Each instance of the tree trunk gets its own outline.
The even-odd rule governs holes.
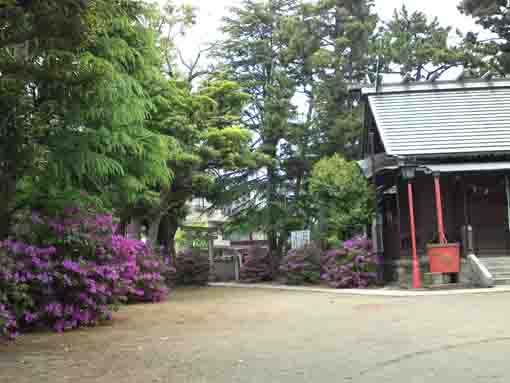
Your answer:
[[[162,220],[162,215],[160,214],[155,217],[150,221],[147,236],[147,244],[153,248],[157,247],[158,245],[158,236],[159,232],[160,224]]]
[[[131,222],[131,226],[133,230],[132,234],[134,238],[134,239],[141,240],[142,234],[142,222],[141,218],[137,217],[133,217]]]
[[[7,238],[10,233],[12,221],[13,207],[16,195],[16,181],[10,177],[6,176],[0,178],[0,240]]]
[[[131,222],[132,217],[127,213],[121,213],[120,216],[120,220],[117,231],[117,234],[124,236],[128,236],[129,234],[128,230]]]
[[[271,271],[272,273],[272,278],[275,278],[278,268],[280,256],[279,251],[278,241],[277,234],[276,230],[272,230],[268,232],[269,251]]]
[[[170,214],[166,214],[163,218],[160,227],[158,238],[159,243],[167,248],[167,250],[171,258],[172,262],[175,260],[176,252],[176,247],[175,238],[179,225],[179,220],[177,216]]]
[[[9,213],[0,208],[0,240],[3,240],[7,238],[9,234],[10,230],[11,221],[11,217]]]
[[[279,219],[283,219],[277,216],[276,202],[277,196],[276,192],[277,182],[276,170],[272,167],[268,167],[268,174],[267,197],[268,230],[267,231],[269,246],[269,253],[273,278],[275,277],[278,266],[278,261],[280,257],[278,242],[278,231],[277,227]]]

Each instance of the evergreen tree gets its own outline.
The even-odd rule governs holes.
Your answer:
[[[218,45],[217,54],[228,77],[239,83],[250,98],[247,106],[243,111],[243,123],[255,134],[254,148],[267,159],[261,168],[229,174],[227,190],[240,199],[248,199],[240,211],[242,219],[247,219],[260,229],[267,233],[274,270],[278,263],[278,259],[287,241],[286,212],[285,206],[288,192],[281,164],[281,146],[288,132],[291,120],[295,117],[296,111],[292,101],[296,91],[296,84],[289,74],[287,66],[289,61],[286,57],[288,40],[284,29],[289,20],[297,15],[298,3],[294,0],[274,0],[268,1],[246,0],[241,3],[240,7],[232,9],[232,15],[224,20],[223,32],[227,38]]]
[[[197,90],[192,90],[186,82],[181,83],[180,90],[183,102],[173,108],[165,117],[166,132],[176,138],[177,148],[167,161],[173,172],[173,179],[169,188],[162,191],[160,205],[151,210],[149,217],[154,226],[151,241],[156,242],[156,238],[173,252],[175,244],[175,235],[186,214],[186,203],[195,197],[207,198],[213,201],[218,198],[218,187],[221,183],[221,179],[232,172],[255,166],[258,155],[250,151],[251,133],[240,125],[240,116],[246,97],[237,83],[219,78],[212,78],[200,84]]]
[[[145,128],[144,123],[151,104],[143,84],[144,79],[159,69],[160,64],[153,45],[152,32],[143,22],[154,9],[136,1],[54,1],[46,2],[10,2],[0,8],[4,15],[2,29],[6,31],[5,38],[0,49],[0,111],[0,193],[0,238],[8,234],[13,214],[20,208],[25,207],[36,194],[54,194],[69,188],[84,188],[100,195],[114,180],[132,176],[137,177],[138,184],[168,183],[170,176],[165,160],[169,150],[167,139]],[[133,164],[138,162],[143,171],[131,173]]]
[[[372,35],[378,18],[371,11],[373,4],[372,0],[323,0],[318,2],[316,12],[318,16],[318,32],[322,42],[321,50],[315,56],[316,65],[320,82],[316,92],[317,116],[323,137],[322,146],[322,153],[326,155],[332,155],[339,152],[347,158],[351,159],[359,156],[359,140],[361,128],[361,112],[349,91],[349,86],[363,82],[369,73],[370,66],[376,59],[369,54],[369,39]]]
[[[178,33],[184,33],[184,28],[194,22],[194,10],[187,6],[175,7],[171,1],[166,3],[163,12],[146,21],[156,33],[155,44],[162,54],[163,62],[156,73],[151,73],[143,78],[143,85],[149,98],[151,107],[146,116],[144,127],[153,134],[164,136],[170,150],[164,160],[173,178],[168,185],[159,183],[147,188],[138,182],[138,177],[123,178],[126,183],[136,187],[137,193],[126,194],[124,187],[113,188],[111,194],[121,215],[121,231],[126,231],[128,222],[135,221],[140,228],[142,222],[149,227],[148,240],[153,245],[159,244],[166,245],[173,253],[175,242],[175,235],[187,214],[186,204],[195,196],[214,198],[217,193],[215,186],[217,179],[227,172],[250,165],[256,156],[250,152],[251,133],[240,126],[240,114],[247,97],[235,82],[226,80],[218,73],[209,76],[199,84],[191,83],[197,76],[182,73],[175,62],[177,55],[174,39]],[[135,173],[146,168],[144,164],[131,163]]]
[[[248,0],[233,10],[233,16],[225,20],[224,32],[227,37],[219,46],[218,53],[229,76],[239,82],[250,96],[249,106],[244,113],[244,122],[256,135],[255,148],[265,155],[270,162],[256,172],[244,172],[232,175],[228,191],[237,193],[240,199],[245,193],[250,195],[249,202],[242,203],[237,216],[239,222],[248,222],[267,233],[273,262],[280,257],[286,245],[289,231],[309,227],[313,220],[313,197],[309,190],[309,176],[313,166],[322,156],[339,151],[349,157],[354,157],[358,150],[358,139],[361,126],[361,114],[349,91],[349,85],[365,78],[370,60],[368,53],[368,38],[376,24],[376,18],[370,11],[371,3],[367,1],[322,1],[316,2],[276,1],[267,2]]]
[[[475,18],[476,22],[491,33],[491,37],[480,39],[479,35],[471,32],[466,35],[466,44],[475,59],[473,65],[474,69],[478,69],[482,72],[491,70],[502,75],[510,74],[510,3],[506,0],[484,0],[480,1],[464,0],[460,3],[459,8],[462,12]]]
[[[454,67],[467,65],[469,60],[461,46],[450,46],[449,38],[453,28],[441,26],[437,18],[430,21],[424,13],[417,11],[410,14],[404,5],[400,10],[395,10],[393,17],[390,21],[386,22],[375,43],[373,51],[383,58],[381,72],[399,74],[402,78],[406,77],[410,80],[415,81],[428,80],[432,78],[438,78],[445,72]]]

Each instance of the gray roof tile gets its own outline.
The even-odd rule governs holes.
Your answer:
[[[366,93],[387,154],[397,156],[441,155],[510,152],[510,83],[506,81],[493,86],[485,84],[467,87],[452,86],[451,88],[435,85],[428,88],[421,84],[415,87],[409,86],[399,88],[393,86],[390,92]]]

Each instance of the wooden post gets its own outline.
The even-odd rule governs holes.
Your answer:
[[[411,181],[408,181],[408,193],[409,207],[411,236],[412,252],[412,284],[414,289],[418,289],[422,287],[421,276],[419,262],[417,253],[416,232],[415,220],[414,205],[413,189]]]
[[[207,234],[208,244],[208,253],[210,268],[210,280],[213,281],[215,280],[215,272],[214,267],[215,269],[214,258],[214,240],[218,238],[218,237],[215,232],[210,229],[209,229]]]
[[[401,198],[401,185],[400,178],[398,175],[395,177],[396,191],[396,198],[397,220],[397,226],[396,230],[397,230],[396,236],[397,234],[398,254],[398,260],[402,259],[401,258],[402,248],[402,237],[401,232],[402,234],[402,229]]]
[[[444,225],[442,205],[441,192],[440,179],[439,175],[434,175],[435,191],[436,208],[437,216],[437,221],[439,241],[440,244],[446,244],[446,239]]]

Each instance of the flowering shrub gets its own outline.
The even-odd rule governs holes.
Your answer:
[[[158,302],[162,300],[167,296],[168,292],[165,282],[165,274],[171,270],[166,265],[163,259],[144,243],[140,241],[121,237],[121,241],[127,244],[135,254],[137,267],[132,277],[133,283],[129,285],[128,294],[128,300],[138,302]]]
[[[272,276],[271,266],[271,262],[268,250],[264,248],[260,247],[254,247],[250,249],[248,255],[246,256],[242,266],[240,276],[242,281],[250,283],[254,283],[258,282],[271,280]]]
[[[322,279],[326,281],[331,287],[338,288],[361,288],[366,287],[376,282],[377,277],[376,270],[376,260],[372,250],[372,244],[367,238],[359,236],[344,242],[342,248],[329,250],[322,258]]]
[[[18,333],[17,330],[17,322],[13,313],[7,310],[6,306],[0,302],[0,339],[3,337],[11,340],[17,337]]]
[[[293,285],[301,285],[307,283],[318,283],[321,277],[320,268],[321,257],[322,251],[317,247],[312,245],[301,249],[290,250],[287,255],[283,258],[280,266],[280,270],[284,278],[286,284]]]
[[[31,218],[30,232],[22,238],[0,242],[0,334],[13,339],[19,329],[24,330],[36,327],[51,327],[58,332],[82,326],[90,326],[111,318],[112,310],[116,309],[120,303],[128,301],[160,301],[167,293],[160,271],[164,263],[142,242],[115,235],[115,224],[111,215],[83,215],[78,208],[69,208],[59,218],[47,218],[34,213]]]
[[[175,267],[175,261],[172,256],[168,248],[162,245],[159,249],[159,255],[163,262],[165,266],[162,274],[164,278],[166,286],[175,286],[177,277],[177,271]]]
[[[176,258],[176,283],[180,285],[205,285],[208,283],[210,274],[210,265],[208,253],[198,249],[188,249],[178,254]]]

